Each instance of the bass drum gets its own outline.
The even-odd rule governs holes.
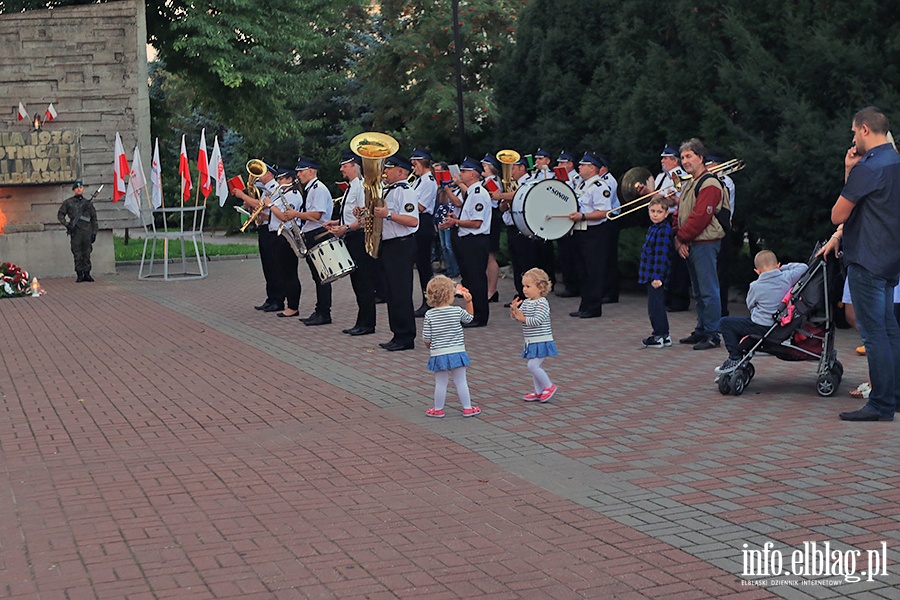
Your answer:
[[[564,182],[552,179],[526,183],[517,190],[514,196],[511,208],[511,215],[514,223],[523,235],[549,241],[561,238],[572,230],[574,222],[567,218],[569,214],[578,211],[576,196],[574,190]]]
[[[322,284],[331,283],[352,272],[357,268],[343,240],[339,238],[330,238],[312,248],[309,252],[309,257],[316,270]]]

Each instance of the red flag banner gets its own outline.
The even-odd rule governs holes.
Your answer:
[[[205,136],[205,128],[201,130],[200,148],[199,146],[198,163],[200,192],[206,200],[212,190],[212,188],[209,171],[209,161],[207,151]]]
[[[189,199],[192,187],[190,169],[188,158],[186,151],[185,136],[183,135],[181,144],[181,148],[179,164],[179,173],[181,180],[182,204]]]

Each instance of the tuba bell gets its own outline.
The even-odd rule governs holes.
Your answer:
[[[511,171],[512,167],[522,156],[514,150],[508,149],[499,151],[495,157],[501,162],[501,178],[504,192],[516,191],[517,185],[512,179],[512,175]]]
[[[260,200],[259,190],[255,187],[256,181],[269,169],[261,159],[251,159],[246,164],[246,169],[248,173],[247,184],[247,194],[256,199]],[[242,233],[248,228],[250,224],[255,222],[257,226],[262,225],[261,214],[265,207],[263,202],[260,202],[259,206],[251,213],[247,221],[240,229]]]
[[[365,245],[367,253],[374,258],[378,256],[381,240],[383,220],[374,216],[374,208],[384,206],[382,175],[385,160],[399,150],[399,143],[391,136],[383,133],[373,132],[364,132],[354,137],[350,143],[350,150],[363,159],[363,172],[365,200],[364,216],[365,220]]]

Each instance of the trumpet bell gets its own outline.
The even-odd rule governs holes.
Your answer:
[[[363,132],[354,137],[350,143],[350,148],[354,153],[363,158],[374,159],[376,160],[388,158],[394,154],[399,150],[399,143],[391,136],[383,133],[375,132]]]
[[[633,201],[642,195],[640,185],[647,186],[651,191],[654,188],[653,177],[650,171],[643,167],[633,167],[626,172],[623,176],[618,187],[618,192],[620,197],[620,201],[624,204]]]

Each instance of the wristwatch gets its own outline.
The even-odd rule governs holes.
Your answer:
[[[385,220],[391,221],[392,219],[392,214],[393,213],[389,212],[388,213],[385,218],[387,219]]]

